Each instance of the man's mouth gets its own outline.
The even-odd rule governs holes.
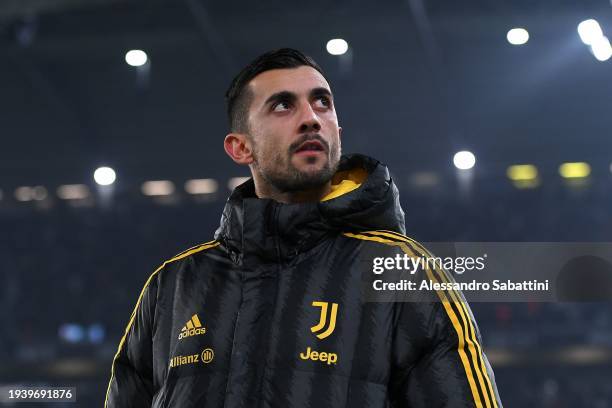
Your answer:
[[[324,152],[325,150],[324,146],[318,141],[316,140],[311,140],[303,143],[295,150],[296,155],[300,153],[305,154],[315,154],[318,152]]]

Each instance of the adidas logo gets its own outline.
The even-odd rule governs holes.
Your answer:
[[[187,337],[198,335],[202,335],[206,333],[206,328],[201,326],[202,325],[196,313],[191,318],[182,329],[179,335],[178,339],[180,340]]]

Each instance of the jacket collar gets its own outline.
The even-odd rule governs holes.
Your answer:
[[[386,167],[375,159],[363,155],[356,154],[341,157],[338,171],[332,181],[332,190],[321,202],[293,204],[283,204],[270,199],[256,198],[254,182],[251,178],[236,188],[228,199],[223,211],[220,225],[215,234],[215,238],[222,242],[229,251],[234,262],[244,266],[255,266],[262,263],[276,263],[285,261],[313,247],[328,235],[376,229],[385,229],[405,233],[404,214],[399,202],[399,193]]]

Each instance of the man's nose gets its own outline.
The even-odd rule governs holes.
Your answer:
[[[316,113],[308,103],[302,110],[301,114],[299,132],[302,133],[309,131],[320,131],[321,127],[319,119]]]

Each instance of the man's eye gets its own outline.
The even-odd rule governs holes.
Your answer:
[[[320,104],[318,105],[326,108],[330,107],[331,103],[330,99],[324,96],[317,98],[317,102]]]
[[[289,109],[289,103],[285,101],[280,101],[274,105],[272,110],[276,112],[285,111],[283,110]]]

